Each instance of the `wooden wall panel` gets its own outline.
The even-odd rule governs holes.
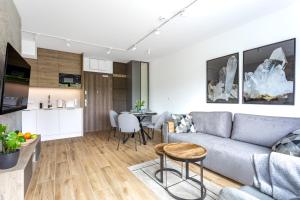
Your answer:
[[[36,59],[26,59],[26,61],[30,64],[31,68],[30,81],[30,86],[33,87],[38,87],[38,64]]]
[[[113,82],[113,110],[117,111],[115,112],[120,112],[128,110],[127,107],[127,95],[128,91],[127,80],[127,67],[125,63],[118,63],[114,62],[113,65],[113,75],[114,73]]]

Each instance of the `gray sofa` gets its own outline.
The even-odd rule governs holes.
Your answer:
[[[209,169],[246,185],[252,185],[254,172],[252,161],[252,154],[270,153],[272,145],[291,132],[300,128],[300,118],[275,117],[241,114],[234,114],[234,120],[231,112],[191,112],[194,125],[196,129],[196,133],[168,133],[168,128],[166,124],[164,124],[163,133],[164,142],[186,142],[198,144],[204,146],[208,151],[207,157],[204,161],[204,166]]]

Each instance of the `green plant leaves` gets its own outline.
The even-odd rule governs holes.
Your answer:
[[[5,133],[7,128],[7,126],[0,124],[0,133]]]
[[[144,107],[145,104],[145,101],[143,100],[137,100],[135,104],[135,106],[138,112],[140,110]]]
[[[12,131],[7,133],[6,130],[7,127],[1,124],[0,125],[0,140],[2,143],[2,153],[8,153],[15,152],[17,148],[21,146],[21,143],[19,142],[18,135],[15,131]]]

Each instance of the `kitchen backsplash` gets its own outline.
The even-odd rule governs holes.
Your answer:
[[[51,103],[55,108],[57,105],[55,100],[62,99],[66,101],[70,101],[76,99],[77,99],[78,103],[79,106],[80,104],[80,90],[78,89],[69,89],[49,88],[40,88],[30,87],[29,92],[28,109],[32,109],[39,108],[39,104],[41,101],[44,105],[45,108],[47,106],[48,98],[49,93],[51,97]]]

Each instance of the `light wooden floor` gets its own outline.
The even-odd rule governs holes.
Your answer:
[[[160,141],[158,135],[155,137],[157,141],[151,141],[146,145],[138,146],[138,151],[134,151],[134,144],[132,139],[127,145],[121,145],[119,151],[116,150],[117,144],[117,139],[113,138],[108,142],[106,132],[99,133],[87,134],[83,137],[77,138],[43,142],[41,156],[32,179],[26,195],[26,200],[40,199],[47,200],[61,199],[66,200],[71,200],[92,199],[92,200],[137,199],[147,200],[156,199],[153,193],[142,184],[126,167],[157,158],[153,150],[154,144]],[[205,169],[204,176],[208,179],[222,186],[231,186],[238,187],[238,184],[209,171]]]

